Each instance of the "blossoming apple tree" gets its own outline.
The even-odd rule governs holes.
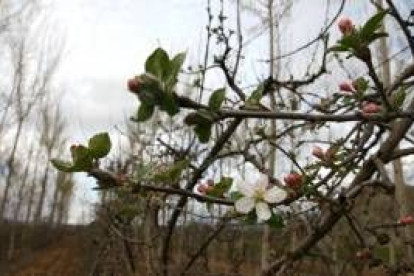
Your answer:
[[[171,57],[161,48],[156,49],[146,60],[144,72],[128,80],[127,87],[138,98],[140,105],[133,120],[139,124],[151,119],[157,111],[183,123],[192,132],[192,138],[183,152],[167,142],[160,143],[173,155],[175,161],[160,172],[153,172],[145,177],[139,176],[134,171],[124,174],[118,174],[102,167],[101,160],[109,154],[112,145],[108,133],[100,133],[91,138],[87,145],[72,145],[70,149],[72,160],[66,161],[57,159],[51,160],[56,168],[65,172],[85,172],[96,179],[99,189],[120,189],[146,197],[149,192],[175,198],[173,210],[166,225],[160,257],[162,264],[162,275],[169,275],[168,265],[171,259],[171,239],[183,209],[192,199],[202,204],[227,206],[223,221],[235,223],[266,223],[275,228],[288,227],[289,220],[296,217],[285,213],[293,203],[302,206],[301,212],[313,211],[314,219],[307,233],[295,247],[278,256],[260,273],[264,276],[271,275],[285,270],[296,261],[302,258],[343,219],[349,219],[351,231],[360,242],[360,250],[354,253],[357,258],[366,260],[375,259],[375,246],[380,232],[393,228],[406,227],[413,223],[413,219],[409,214],[397,221],[385,221],[381,224],[355,228],[351,214],[355,207],[355,201],[367,188],[379,193],[394,194],[395,186],[387,170],[387,163],[414,153],[413,143],[408,134],[414,119],[414,100],[410,93],[414,71],[414,38],[412,32],[412,21],[403,17],[391,0],[387,0],[387,9],[381,9],[360,25],[356,25],[350,18],[340,17],[341,9],[328,26],[314,42],[323,46],[318,68],[302,78],[281,80],[270,76],[251,89],[243,89],[237,79],[238,67],[243,45],[238,45],[233,49],[233,31],[225,31],[222,18],[218,27],[209,29],[211,36],[216,36],[223,52],[215,55],[212,65],[202,68],[203,74],[218,68],[222,73],[226,82],[222,87],[210,92],[202,89],[203,97],[193,98],[181,93],[178,80],[187,54],[181,53]],[[373,43],[392,35],[381,31],[384,18],[393,19],[402,31],[412,58],[388,85],[383,81],[374,63]],[[328,91],[328,97],[316,98],[303,90],[327,74],[327,60],[329,56],[345,57],[359,61],[368,71],[367,76],[337,83],[337,91]],[[302,154],[297,154],[283,142],[285,138],[294,135],[300,129],[311,133],[331,124],[347,124],[341,137],[324,145],[315,143],[310,147],[304,143],[295,146]],[[220,160],[236,158],[252,165],[249,172],[255,180],[236,181],[228,175],[222,175],[206,182],[202,179],[206,172]],[[274,177],[268,174],[269,169],[267,161],[259,159],[259,152],[270,147],[278,148],[292,168],[291,172]],[[235,141],[236,132],[244,124],[260,121],[265,123],[274,120],[288,123],[274,136],[270,135],[263,127],[247,127],[243,142]],[[269,107],[266,98],[273,93],[288,94],[304,105],[294,110]],[[341,37],[335,42],[328,39],[329,32],[339,32]],[[204,251],[215,234],[211,235],[200,249]],[[336,21],[338,29],[330,28]],[[304,155],[313,156],[305,160]]]

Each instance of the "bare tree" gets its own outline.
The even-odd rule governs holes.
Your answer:
[[[65,122],[62,117],[62,113],[58,104],[54,101],[47,101],[41,112],[41,133],[40,144],[44,150],[45,160],[50,160],[55,150],[59,151],[65,143]],[[35,214],[34,219],[37,223],[41,220],[46,201],[47,191],[47,185],[49,182],[51,175],[49,163],[45,163],[44,169],[40,184],[40,192]],[[57,197],[58,184],[55,188],[55,196]],[[55,210],[53,206],[51,210]]]
[[[9,35],[9,44],[11,55],[12,81],[12,88],[9,93],[9,98],[12,105],[6,104],[2,122],[3,128],[7,121],[12,122],[15,127],[15,132],[11,144],[11,148],[6,161],[8,169],[8,173],[6,177],[4,192],[0,205],[0,213],[4,218],[8,212],[6,208],[9,201],[10,192],[12,188],[12,178],[15,173],[14,166],[16,155],[21,145],[21,138],[24,132],[25,124],[36,121],[31,115],[36,105],[40,103],[44,96],[52,90],[52,86],[53,78],[59,62],[61,45],[54,39],[49,39],[37,33],[41,31],[19,23],[12,30]],[[14,114],[7,112],[11,106]],[[50,50],[53,46],[54,50]],[[13,117],[8,116],[13,115]]]

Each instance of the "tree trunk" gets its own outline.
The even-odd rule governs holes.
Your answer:
[[[49,169],[48,163],[45,168],[41,183],[41,190],[38,203],[35,214],[34,219],[34,220],[36,223],[40,222],[42,215],[45,201],[46,193],[46,187],[48,179]]]
[[[400,217],[408,214],[409,212],[406,196],[406,185],[405,185],[403,169],[401,159],[397,159],[392,162],[394,172],[395,194],[396,199],[398,203],[399,207],[398,213]],[[384,87],[388,87],[391,82],[391,68],[389,60],[389,48],[387,42],[385,38],[381,38],[379,42],[379,49],[381,61],[385,61],[382,66],[382,76]],[[406,255],[408,260],[414,260],[414,257],[412,248],[409,244],[409,246],[405,246],[406,250]],[[411,240],[411,233],[407,227],[404,230],[404,240]],[[383,5],[383,0],[377,0],[377,4],[382,7]],[[383,24],[380,31],[386,32],[385,24]],[[398,145],[395,150],[399,149]]]
[[[274,41],[275,28],[274,27],[273,0],[268,0],[267,5],[268,16],[269,24],[269,61],[270,59],[269,68],[269,76],[272,77],[274,76],[274,58],[275,54]],[[261,250],[261,271],[264,271],[269,265],[270,245],[270,228],[266,223],[263,227],[262,243]],[[276,155],[276,151],[274,147],[271,147],[270,150],[269,169],[269,173],[271,176],[275,176]],[[271,119],[271,135],[274,136],[276,135],[276,121]],[[270,93],[271,108],[276,108],[276,101],[275,97],[273,93]]]
[[[55,188],[52,200],[51,209],[49,217],[49,224],[53,224],[54,220],[55,220],[56,212],[58,208],[59,203],[59,199],[63,200],[63,197],[59,195],[63,194],[62,187],[64,186],[66,179],[66,174],[62,172],[58,172],[55,183]]]
[[[21,183],[19,188],[17,197],[18,199],[14,212],[14,219],[16,222],[19,218],[19,215],[22,207],[25,195],[27,195],[26,191],[26,187],[29,174],[30,166],[31,162],[30,161],[32,157],[33,153],[33,144],[32,144],[27,157],[27,162],[21,179]]]
[[[36,161],[35,167],[33,173],[32,182],[29,191],[28,198],[28,202],[27,206],[25,222],[27,223],[29,222],[31,218],[34,201],[36,184],[36,178],[38,170],[38,162],[36,162],[38,159],[37,157],[35,160],[35,163]]]
[[[11,152],[7,161],[8,172],[5,184],[5,188],[2,200],[0,204],[0,220],[4,219],[6,214],[6,210],[9,198],[9,195],[12,183],[12,177],[14,173],[14,163],[18,145],[20,138],[23,125],[23,120],[20,119],[18,123],[16,135],[15,135]]]

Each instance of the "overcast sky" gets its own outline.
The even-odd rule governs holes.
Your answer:
[[[161,46],[172,54],[182,51],[189,51],[189,58],[195,60],[205,36],[206,12],[206,0],[116,0],[54,0],[52,5],[57,22],[66,42],[66,51],[62,64],[61,75],[69,90],[65,104],[68,114],[79,133],[75,133],[79,139],[85,139],[91,133],[110,128],[119,123],[121,118],[130,116],[138,103],[125,90],[126,80],[133,75],[142,73],[145,59],[156,47]],[[295,11],[291,29],[285,31],[289,36],[288,45],[292,47],[299,45],[315,35],[318,29],[311,26],[309,22],[316,27],[320,26],[324,11],[321,7],[313,3],[309,5],[306,0]],[[263,57],[268,49],[259,38],[248,51],[254,59]],[[245,30],[252,24],[251,17],[246,17]],[[253,68],[261,65],[252,65]]]

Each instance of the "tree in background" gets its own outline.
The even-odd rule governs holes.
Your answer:
[[[53,210],[56,221],[62,223],[67,222],[67,214],[72,197],[73,183],[71,176],[56,177],[56,172],[50,169],[49,160],[52,154],[57,154],[65,142],[64,124],[57,100],[61,90],[56,80],[63,44],[56,35],[48,31],[49,21],[45,20],[45,14],[40,2],[35,1],[0,1],[0,46],[2,50],[2,79],[0,83],[0,148],[1,152],[0,163],[2,170],[0,178],[0,213],[1,229],[0,233],[5,241],[0,249],[0,260],[7,259],[13,259],[18,251],[30,250],[37,237],[29,241],[30,233],[23,227],[19,227],[22,222],[30,223],[33,219],[40,222],[46,211]],[[56,182],[55,198],[53,204],[57,206],[50,209],[47,205],[52,189],[48,186],[52,186]],[[42,178],[38,175],[42,170]]]

